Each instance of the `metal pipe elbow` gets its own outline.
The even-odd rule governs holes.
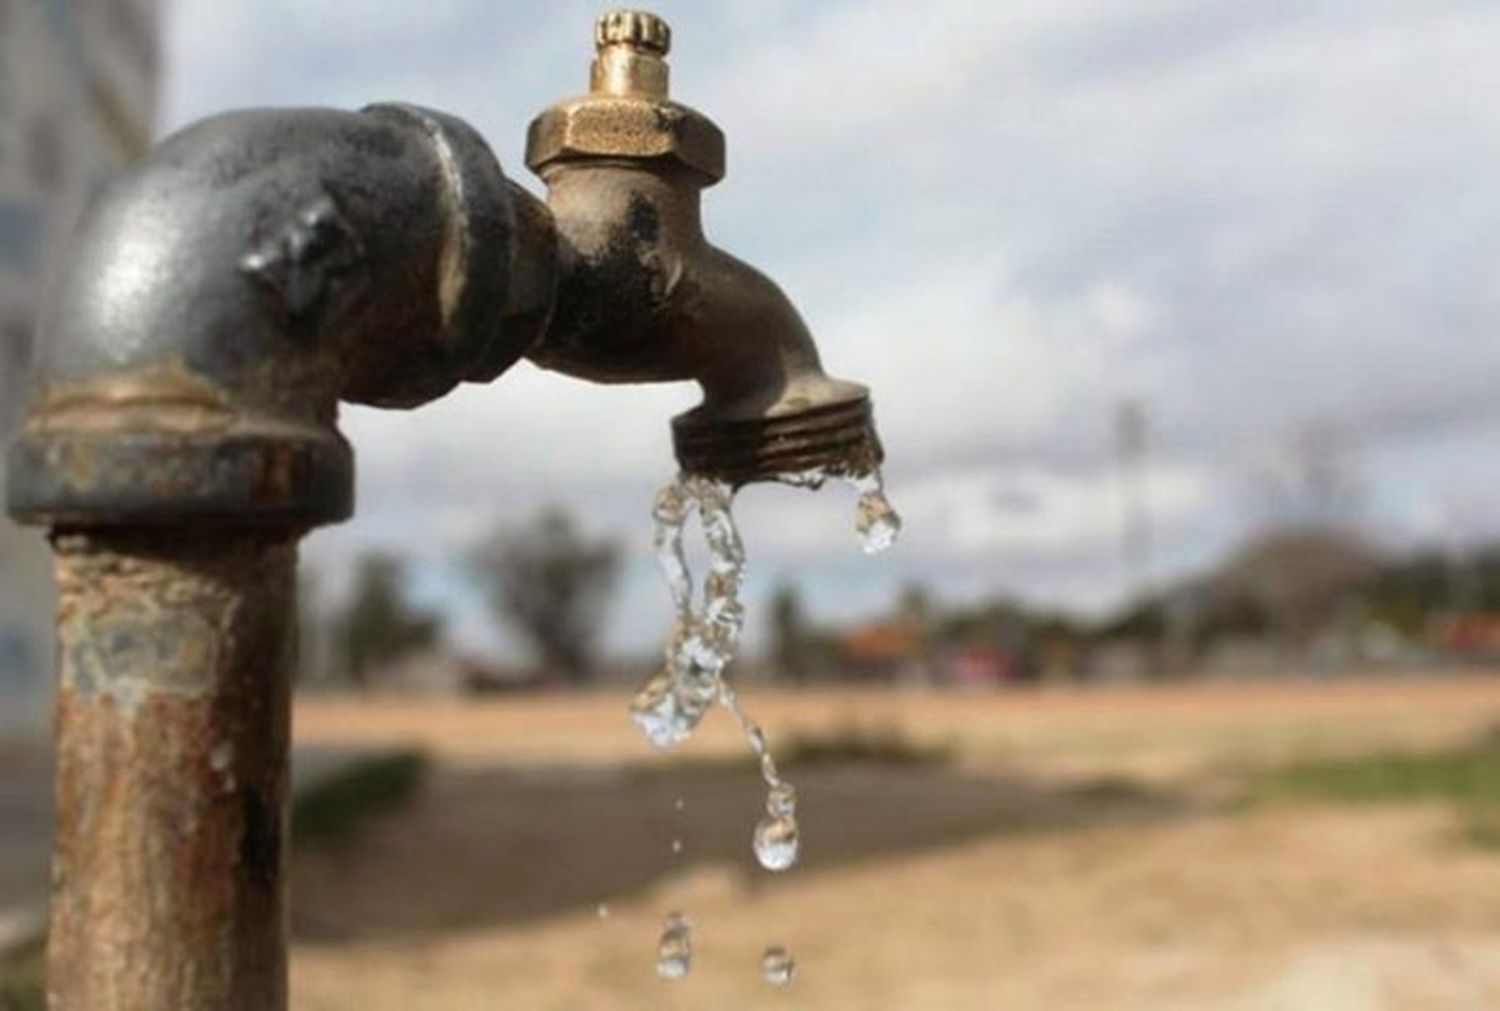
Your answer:
[[[352,509],[352,454],[334,424],[339,399],[406,408],[439,396],[463,379],[493,376],[515,361],[539,332],[538,319],[518,326],[507,283],[519,249],[553,246],[519,238],[514,190],[479,135],[457,119],[414,107],[382,105],[357,113],[329,110],[253,110],[212,117],[170,138],[101,193],[81,222],[66,269],[55,279],[41,313],[41,382],[26,425],[11,448],[7,493],[12,514],[24,521],[60,526],[139,525],[192,522],[305,527],[343,519]],[[532,288],[550,281],[549,268],[533,268]],[[551,229],[531,212],[524,223],[530,231]]]

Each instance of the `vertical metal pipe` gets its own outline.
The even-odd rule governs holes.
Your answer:
[[[550,317],[557,249],[547,211],[533,201],[517,220],[517,197],[483,139],[462,121],[417,107],[384,105],[353,113],[317,109],[252,110],[215,117],[175,135],[100,191],[81,221],[42,315],[43,361],[32,406],[5,466],[7,509],[17,520],[53,529],[59,582],[58,823],[49,979],[50,1011],[277,1011],[286,1005],[283,860],[295,541],[300,531],[346,518],[352,509],[352,453],[335,426],[339,399],[415,407],[470,377],[492,379],[520,357]]]
[[[57,725],[57,825],[48,974],[50,1011],[278,1011],[286,1006],[284,859],[296,539],[285,533],[174,529],[169,532],[105,531],[54,536],[60,593]]]

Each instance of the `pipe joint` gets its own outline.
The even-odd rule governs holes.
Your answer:
[[[412,106],[375,105],[359,113],[325,110],[252,110],[211,118],[170,138],[105,190],[86,214],[65,270],[51,291],[41,318],[42,372],[29,420],[10,451],[9,510],[23,522],[69,527],[199,524],[305,527],[343,519],[352,508],[352,461],[335,421],[338,400],[407,408],[440,396],[462,380],[494,377],[515,361],[539,334],[550,308],[554,244],[550,218],[508,182],[482,138],[458,119]]]

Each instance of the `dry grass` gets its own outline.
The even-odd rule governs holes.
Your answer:
[[[425,795],[344,855],[299,855],[293,886],[300,937],[293,965],[297,1009],[663,1008],[976,1009],[1478,1009],[1500,1007],[1500,856],[1463,843],[1449,805],[1422,803],[1230,806],[1223,803],[1245,771],[1312,756],[1451,749],[1500,720],[1500,681],[1474,680],[1125,690],[997,696],[751,695],[749,704],[777,741],[866,725],[952,751],[953,764],[820,764],[791,772],[804,792],[806,861],[785,877],[762,873],[745,858],[758,795],[750,773],[711,759],[740,747],[720,720],[678,765],[652,758],[623,717],[623,699],[611,696],[506,700],[489,704],[320,702],[299,710],[299,735],[320,744],[422,744],[438,760]],[[665,912],[681,908],[697,923],[698,961],[686,982],[665,985],[650,970],[655,935]],[[786,942],[802,966],[790,990],[773,992],[755,976],[761,946]],[[687,844],[680,858],[669,855],[674,833]]]
[[[1500,716],[1500,678],[1478,676],[1458,679],[1390,678],[1382,680],[1127,687],[988,695],[983,694],[863,691],[747,692],[748,704],[775,741],[849,725],[897,728],[915,742],[957,749],[966,763],[983,767],[1016,762],[1063,773],[1125,772],[1146,777],[1168,777],[1242,763],[1262,764],[1315,754],[1399,746],[1436,746],[1480,734]],[[299,742],[318,745],[410,745],[453,764],[645,761],[653,756],[626,717],[624,699],[613,692],[474,700],[389,698],[368,700],[312,699],[299,704],[296,729]],[[686,749],[692,756],[740,754],[744,744],[728,719],[711,718]]]

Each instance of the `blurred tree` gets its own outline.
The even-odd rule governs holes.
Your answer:
[[[1289,527],[1356,528],[1364,509],[1365,484],[1355,437],[1330,419],[1313,418],[1291,428],[1252,469],[1252,494],[1245,496],[1243,502],[1251,511],[1249,518],[1254,527],[1271,530]]]
[[[1500,612],[1500,546],[1482,545],[1472,548],[1456,558],[1448,551],[1426,550],[1392,562],[1384,567],[1369,588],[1367,599],[1373,617],[1386,622],[1403,633],[1414,636],[1421,633],[1429,619],[1440,613]]]
[[[353,588],[349,601],[337,624],[349,678],[356,685],[365,687],[373,670],[415,652],[429,648],[439,639],[442,628],[441,616],[411,607],[404,594],[402,562],[390,555],[376,552],[365,555],[358,560]]]
[[[809,679],[811,671],[811,641],[800,593],[794,585],[784,582],[773,592],[769,616],[771,627],[772,649],[776,678],[802,683]]]
[[[594,676],[604,613],[615,588],[620,558],[619,544],[611,540],[587,541],[567,513],[551,508],[523,527],[500,530],[477,550],[476,571],[488,590],[494,613],[526,639],[548,675],[556,675],[573,684],[584,684]]]
[[[1339,606],[1378,574],[1381,560],[1374,548],[1349,530],[1316,525],[1302,525],[1273,530],[1253,539],[1222,566],[1219,578],[1229,591],[1243,596],[1269,618],[1285,646],[1296,650],[1305,649],[1315,637],[1329,627]]]
[[[935,623],[934,634],[937,642],[943,645],[965,647],[1010,644],[1029,627],[1030,614],[1021,601],[1005,597],[995,597],[948,610]]]
[[[898,596],[893,616],[895,622],[910,629],[917,642],[917,652],[911,659],[924,673],[929,671],[937,641],[935,620],[938,609],[931,591],[925,584],[913,581],[903,585]]]
[[[896,617],[901,620],[910,622],[926,630],[932,625],[935,608],[931,592],[925,584],[911,581],[903,586],[899,595],[896,608]]]

